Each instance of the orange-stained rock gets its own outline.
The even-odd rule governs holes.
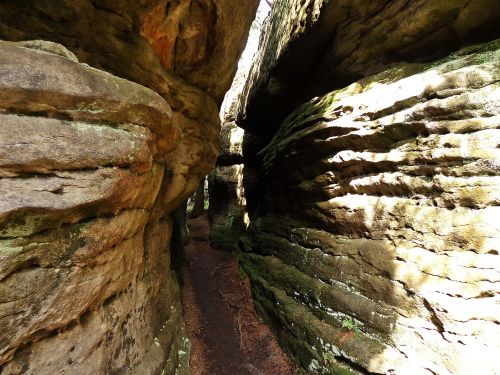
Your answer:
[[[231,83],[257,4],[257,0],[143,0],[83,0],[27,1],[7,0],[0,3],[0,44],[0,374],[162,374],[187,373],[189,343],[185,335],[180,310],[180,294],[171,260],[170,241],[174,225],[170,213],[195,190],[201,178],[213,168],[217,156],[219,126],[218,106]]]
[[[208,92],[220,104],[225,93],[229,88],[236,69],[235,63],[242,52],[251,23],[259,2],[254,0],[250,1],[226,0],[194,0],[188,1],[168,0],[160,3],[147,14],[142,25],[141,33],[149,42],[159,57],[162,65],[168,70]]]

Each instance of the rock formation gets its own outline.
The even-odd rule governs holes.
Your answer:
[[[188,343],[181,318],[179,288],[171,262],[172,211],[196,189],[200,179],[212,169],[217,156],[219,125],[218,106],[230,84],[257,5],[256,1],[205,0],[179,1],[44,1],[2,1],[0,7],[0,55],[0,374],[161,374],[186,373]]]
[[[243,129],[236,126],[234,122],[229,122],[223,126],[220,137],[221,142],[220,153],[215,170],[211,174],[209,180],[209,215],[211,230],[210,240],[212,245],[222,249],[231,250],[235,249],[239,238],[246,230],[247,223],[246,210],[246,200],[244,192],[243,179],[243,170],[244,166],[242,156]]]
[[[243,177],[249,226],[240,242],[242,265],[252,280],[257,307],[279,336],[280,342],[309,374],[497,374],[499,325],[500,229],[498,222],[500,193],[500,43],[497,24],[500,20],[500,7],[497,1],[372,1],[368,2],[276,0],[265,28],[256,59],[240,96],[237,124],[245,129],[249,146],[243,149]]]
[[[284,1],[276,0],[268,23],[263,32],[259,52],[239,101],[238,126],[252,123],[253,132],[270,138],[285,116],[300,104],[334,89],[341,88],[361,78],[378,73],[400,62],[422,62],[436,60],[466,45],[487,41],[500,36],[500,30],[497,26],[500,9],[500,3],[495,0],[471,1],[467,0],[445,1],[426,0],[409,3],[403,0],[350,1],[334,0],[296,0]]]
[[[220,142],[219,153],[216,168],[209,177],[210,201],[209,215],[211,230],[210,244],[222,249],[231,250],[236,249],[238,239],[246,230],[248,219],[246,213],[246,200],[244,190],[243,177],[244,173],[243,148],[244,130],[236,125],[235,120],[237,115],[238,103],[242,91],[250,72],[253,60],[258,48],[263,23],[270,11],[270,4],[266,1],[261,1],[254,21],[251,26],[247,44],[238,64],[238,68],[232,84],[224,99],[220,112],[222,127],[219,138]]]

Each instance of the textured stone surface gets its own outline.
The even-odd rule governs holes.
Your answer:
[[[178,112],[173,112],[161,96],[142,86],[76,62],[74,56],[60,45],[41,41],[18,43],[0,42],[0,231],[0,374],[49,374],[62,372],[70,374],[123,373],[157,374],[162,372],[173,373],[181,361],[178,353],[185,352],[186,340],[181,319],[177,281],[170,264],[171,210],[195,189],[200,176],[206,174],[215,163],[218,122],[192,120]]]
[[[169,181],[165,200],[169,202],[167,210],[175,208],[197,187],[199,179],[209,172],[215,162],[218,145],[218,128],[220,123],[217,107],[229,87],[257,5],[257,0],[248,0],[235,2],[230,0],[206,1],[202,0],[184,1],[149,0],[139,3],[135,1],[97,1],[85,0],[73,1],[59,0],[49,3],[38,0],[21,1],[5,1],[0,4],[0,38],[9,40],[44,39],[61,43],[71,51],[64,52],[55,43],[40,41],[22,41],[23,45],[57,54],[76,55],[81,62],[149,87],[166,100],[171,107],[174,125],[153,129],[159,138],[164,131],[166,139],[180,138],[177,142],[164,140],[172,149],[160,149],[167,146],[158,141],[155,146],[160,148],[157,159],[166,162],[170,167],[165,176]],[[102,100],[110,94],[109,101],[102,105],[108,108],[111,122],[118,121],[125,108],[120,108],[119,93],[103,93]],[[74,111],[71,95],[65,99],[69,107],[62,108],[63,115],[77,119],[81,112],[88,117],[92,114],[93,100],[87,89],[86,99],[90,101],[83,104],[90,110],[86,111]],[[24,61],[26,69],[43,70],[50,78],[50,66],[42,67],[35,61]],[[139,106],[125,109],[139,115],[141,111]],[[95,92],[96,87],[88,83],[88,88]],[[78,85],[67,89],[81,89]],[[111,81],[117,77],[107,76]],[[11,96],[6,92],[6,101]],[[150,125],[155,126],[154,118]],[[116,113],[110,109],[115,106]],[[55,98],[60,101],[64,96]]]
[[[351,1],[335,0],[276,0],[266,25],[255,61],[245,88],[242,92],[239,104],[238,125],[270,138],[279,124],[297,105],[314,97],[344,86],[366,76],[378,73],[398,63],[429,61],[442,57],[462,46],[489,40],[500,35],[498,24],[500,20],[500,3],[495,0],[472,1],[468,0],[426,0],[415,2],[400,0]]]
[[[7,0],[0,3],[0,39],[15,40],[43,39],[60,43],[76,54],[81,61],[152,88],[164,96],[178,97],[184,89],[180,77],[205,91],[220,104],[236,70],[236,63],[242,51],[258,2],[254,0],[146,0],[139,2],[131,0],[57,0],[49,2],[38,0]],[[174,107],[175,101],[166,99]]]
[[[244,130],[236,125],[235,120],[237,114],[239,98],[251,69],[253,60],[257,51],[263,23],[269,13],[271,6],[267,1],[261,1],[257,10],[256,17],[251,26],[246,47],[238,63],[238,69],[230,89],[226,94],[220,112],[222,126],[219,138],[219,153],[215,169],[209,177],[209,207],[208,211],[210,223],[210,238],[211,244],[220,249],[232,250],[236,249],[238,239],[245,233],[248,222],[246,210],[246,201],[243,177],[244,173],[243,148],[245,134]]]
[[[210,240],[213,245],[222,249],[232,250],[236,248],[237,242],[240,236],[244,234],[248,221],[246,215],[246,200],[244,192],[243,175],[244,168],[243,159],[243,143],[244,131],[233,122],[229,122],[222,127],[220,138],[220,151],[216,167],[209,177],[209,208],[210,232]]]
[[[297,108],[281,125],[270,142],[259,154],[261,162],[258,182],[250,187],[258,192],[242,254],[244,267],[253,281],[256,302],[261,312],[276,328],[282,344],[289,349],[296,360],[311,373],[443,374],[498,373],[499,332],[500,227],[498,223],[500,193],[500,40],[468,48],[433,63],[403,64],[313,100]]]
[[[201,178],[213,168],[217,155],[219,126],[218,106],[230,84],[257,6],[257,0],[153,0],[137,1],[79,0],[75,1],[7,0],[0,3],[0,52],[0,374],[169,374],[186,372],[189,345],[185,338],[179,303],[179,292],[171,261],[170,240],[174,225],[169,214],[196,189]]]
[[[244,47],[247,35],[258,4],[257,0],[240,1],[236,0],[204,0],[174,1],[163,1],[146,16],[141,32],[148,40],[160,58],[163,67],[206,91],[220,103],[230,85],[236,70],[236,63]]]
[[[210,205],[209,216],[211,229],[210,234],[210,240],[212,245],[222,249],[231,250],[235,250],[239,238],[245,233],[248,222],[246,211],[246,202],[244,194],[243,181],[243,176],[244,164],[234,164],[227,166],[218,166],[210,176],[209,180],[210,192]]]

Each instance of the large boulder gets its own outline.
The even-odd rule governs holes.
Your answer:
[[[311,373],[394,374],[496,374],[499,330],[499,276],[500,226],[498,221],[500,194],[500,39],[486,44],[470,47],[431,63],[403,64],[312,100],[299,107],[282,123],[270,142],[260,153],[259,196],[242,249],[243,266],[252,279],[257,307],[276,329],[282,343],[299,363]]]

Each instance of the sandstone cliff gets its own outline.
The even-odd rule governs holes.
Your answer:
[[[268,24],[263,31],[259,52],[239,101],[238,125],[251,124],[252,131],[267,137],[271,136],[285,116],[300,104],[334,89],[342,88],[358,79],[378,73],[400,62],[422,62],[436,60],[465,45],[487,41],[500,36],[498,25],[500,3],[495,0],[472,1],[468,0],[426,0],[411,2],[399,0],[354,1],[332,0],[293,0],[285,1],[275,0]]]
[[[179,287],[172,265],[170,246],[173,224],[170,213],[195,190],[201,177],[211,172],[217,156],[219,125],[218,106],[231,83],[257,5],[256,1],[208,1],[40,1],[2,1],[0,7],[0,46],[0,374],[168,374],[186,372],[188,344],[181,317]]]
[[[499,300],[499,250],[500,134],[500,43],[498,38],[499,3],[494,1],[375,1],[367,2],[276,0],[265,29],[254,65],[240,96],[237,124],[245,129],[249,147],[243,148],[242,174],[249,228],[239,232],[242,265],[252,279],[257,308],[275,329],[282,344],[309,374],[498,374]]]
[[[211,230],[210,240],[212,245],[221,249],[234,250],[241,234],[245,232],[248,222],[246,211],[246,199],[244,191],[243,174],[244,167],[243,150],[244,130],[236,125],[235,120],[237,116],[238,106],[241,93],[248,77],[251,73],[252,64],[258,49],[263,24],[270,11],[271,7],[267,1],[261,1],[257,11],[255,19],[250,29],[247,44],[238,64],[238,69],[231,86],[225,97],[221,107],[220,114],[222,126],[219,138],[220,143],[216,169],[209,176],[210,203],[209,215]]]

